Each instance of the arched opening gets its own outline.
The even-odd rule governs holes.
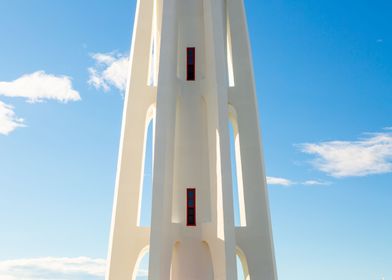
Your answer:
[[[201,242],[200,244],[196,244],[195,241],[185,240],[181,242],[176,242],[173,247],[172,259],[171,266],[171,280],[184,280],[191,279],[214,280],[214,271],[212,258],[210,248],[207,242]]]
[[[233,194],[233,200],[234,218],[235,226],[237,227],[241,226],[240,217],[240,209],[239,202],[237,173],[237,169],[235,157],[235,139],[233,126],[231,122],[229,122],[230,140],[230,153],[231,167]]]
[[[155,118],[155,107],[151,106],[147,114],[145,130],[144,145],[144,154],[143,158],[141,180],[140,184],[139,201],[139,207],[137,225],[139,227],[150,227],[151,223],[152,201],[152,185],[153,163],[154,144]]]
[[[236,251],[237,257],[237,279],[240,280],[250,280],[250,278],[248,266],[246,257],[243,251],[239,248],[238,247]]]
[[[236,256],[237,272],[237,280],[245,280],[244,277],[243,269],[241,261],[238,255]]]
[[[148,278],[149,255],[149,248],[147,245],[147,247],[143,249],[140,253],[133,272],[132,280],[147,280]]]
[[[233,206],[234,210],[235,226],[240,227],[246,227],[246,217],[244,196],[242,176],[242,168],[240,146],[240,139],[238,130],[237,117],[235,110],[230,104],[229,106],[229,117],[230,147],[230,152],[232,175],[233,197]]]

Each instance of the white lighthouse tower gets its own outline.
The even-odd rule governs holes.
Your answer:
[[[243,0],[138,0],[131,53],[129,79],[125,101],[108,262],[107,280],[132,280],[136,278],[138,264],[144,252],[149,251],[149,280],[237,280],[236,255],[241,259],[245,280],[277,280],[265,177],[250,47]],[[140,227],[144,159],[147,125],[153,120],[153,188],[151,228]],[[234,221],[233,192],[230,153],[230,121],[234,129],[236,169],[241,225],[236,227]]]

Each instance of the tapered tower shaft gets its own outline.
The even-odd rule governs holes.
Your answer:
[[[266,186],[250,47],[243,0],[138,0],[130,62],[129,82],[125,101],[108,262],[107,280],[123,280],[136,279],[137,266],[143,253],[149,250],[149,280],[237,280],[236,255],[240,257],[246,280],[277,280]],[[144,159],[147,126],[152,118],[154,124],[153,159],[153,190],[151,228],[140,227]],[[233,125],[241,223],[241,227],[235,227],[234,221],[229,122]]]

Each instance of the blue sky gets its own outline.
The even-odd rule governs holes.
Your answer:
[[[392,279],[392,129],[392,25],[390,19],[391,1],[309,1],[246,1],[253,54],[264,149],[269,185],[271,211],[279,279],[286,280]],[[8,280],[23,279],[102,279],[109,235],[124,91],[124,71],[130,46],[135,5],[135,0],[99,1],[1,0],[0,8],[0,278]]]

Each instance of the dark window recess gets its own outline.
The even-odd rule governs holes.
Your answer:
[[[195,79],[195,48],[187,48],[187,80],[190,81],[194,81]]]
[[[192,188],[188,188],[187,191],[187,226],[196,226],[196,190]]]

